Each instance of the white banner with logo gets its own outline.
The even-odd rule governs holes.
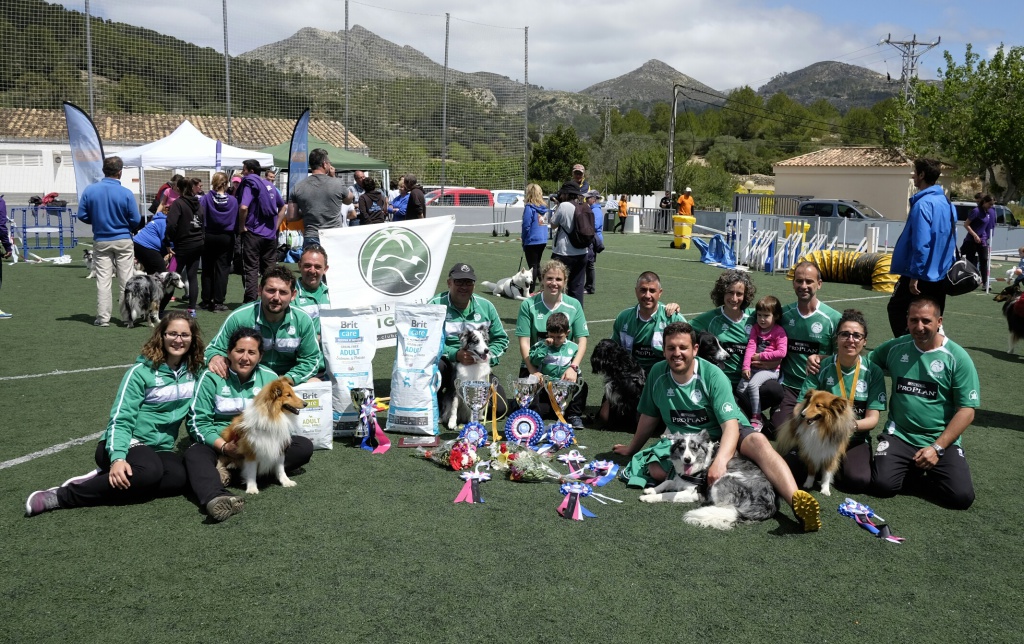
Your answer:
[[[455,225],[455,216],[443,216],[378,225],[368,225],[324,230],[320,230],[320,242],[328,254],[329,270],[327,274],[331,304],[330,308],[348,309],[364,306],[373,306],[377,315],[377,348],[397,345],[394,316],[396,303],[425,303],[435,295]]]

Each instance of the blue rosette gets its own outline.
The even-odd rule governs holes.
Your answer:
[[[478,422],[470,422],[465,424],[458,436],[458,440],[464,440],[478,448],[484,446],[488,440],[488,436],[487,431],[484,425]]]
[[[556,422],[549,427],[547,436],[550,443],[557,449],[562,449],[574,443],[575,439],[574,431],[572,426],[562,422]]]
[[[589,484],[577,481],[572,482],[566,482],[560,486],[560,492],[562,495],[577,494],[582,498],[592,495],[593,489]]]
[[[538,412],[528,409],[519,409],[511,414],[506,421],[505,425],[504,434],[507,441],[530,447],[536,446],[541,441],[545,434],[544,422]]]

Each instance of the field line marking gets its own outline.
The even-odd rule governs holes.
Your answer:
[[[0,463],[0,470],[2,470],[34,460],[41,457],[50,455],[71,447],[77,446],[99,438],[104,432],[97,432],[87,436],[81,437],[34,452],[27,455],[6,461]]]
[[[125,369],[131,366],[129,363],[122,365],[114,365],[102,367],[87,368],[74,370],[56,370],[46,373],[16,376],[8,376],[0,377],[0,381],[7,381],[38,378],[52,376],[67,375],[81,373],[93,372],[114,369]]]

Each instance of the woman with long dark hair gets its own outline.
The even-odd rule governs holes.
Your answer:
[[[205,240],[203,213],[200,208],[199,200],[194,192],[195,185],[190,178],[182,178],[177,187],[180,197],[173,202],[168,210],[166,235],[169,243],[173,245],[173,252],[177,260],[177,270],[188,283],[188,314],[195,318],[198,295],[198,269]]]
[[[238,210],[238,201],[227,192],[229,181],[227,174],[217,171],[211,181],[211,190],[201,197],[200,206],[205,227],[205,236],[201,254],[203,266],[201,299],[199,307],[215,312],[228,310],[225,301],[234,250]]]

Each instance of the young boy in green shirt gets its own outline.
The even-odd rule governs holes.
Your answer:
[[[549,315],[546,321],[546,339],[537,341],[531,348],[528,358],[530,363],[547,379],[560,380],[571,364],[579,348],[576,343],[568,340],[570,326],[568,316],[560,311]],[[581,416],[586,396],[586,386],[585,382],[563,411],[565,417]],[[534,400],[533,407],[544,417],[554,417],[548,396],[543,390]]]

